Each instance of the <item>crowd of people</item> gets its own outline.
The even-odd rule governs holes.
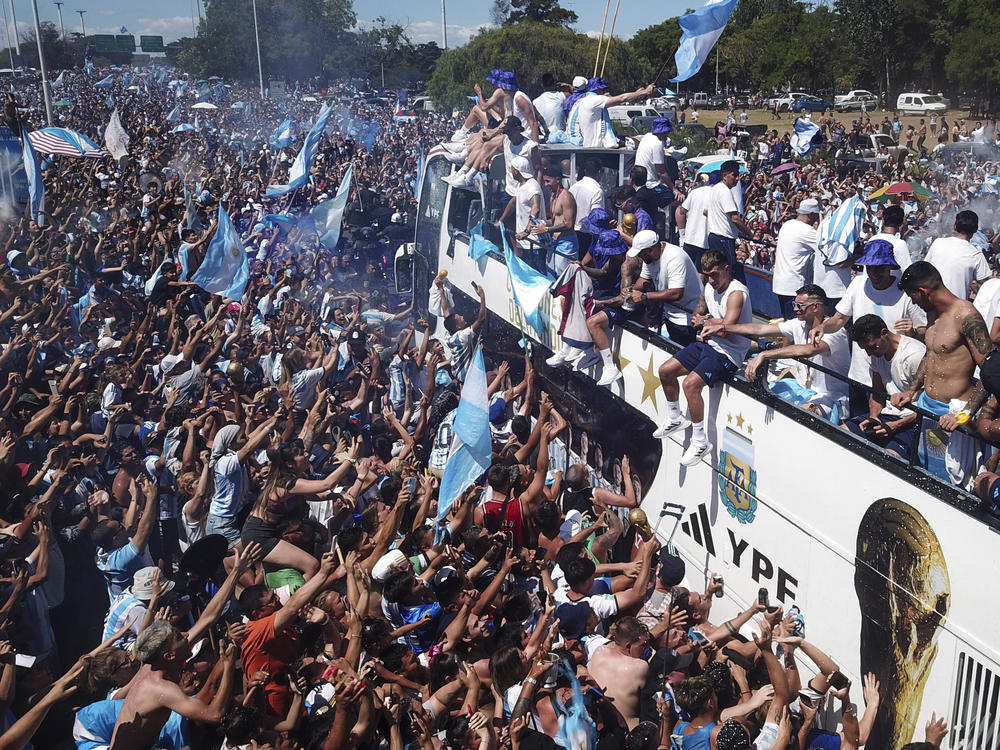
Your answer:
[[[47,213],[12,215],[0,230],[7,260],[0,272],[2,362],[0,538],[0,748],[165,748],[536,748],[860,748],[873,730],[887,676],[870,674],[854,689],[832,658],[806,637],[806,613],[757,601],[726,621],[711,612],[725,582],[691,569],[643,529],[630,470],[623,465],[621,493],[595,485],[585,463],[550,472],[549,447],[568,425],[534,376],[542,361],[497,361],[488,354],[492,465],[438,520],[439,482],[448,463],[462,386],[487,319],[484,292],[474,320],[453,309],[439,276],[436,313],[446,334],[393,292],[388,266],[396,245],[412,233],[421,153],[447,140],[466,186],[501,148],[507,155],[515,243],[546,233],[556,240],[546,261],[555,275],[585,269],[600,308],[584,325],[597,347],[556,352],[549,366],[602,360],[613,376],[607,330],[654,301],[670,306],[668,333],[689,344],[661,372],[671,416],[659,435],[680,429],[679,390],[684,389],[695,431],[686,462],[706,452],[700,393],[743,361],[755,329],[736,239],[752,228],[731,200],[740,165],[727,161],[715,185],[695,188],[665,156],[672,124],[661,120],[637,144],[637,167],[613,204],[636,219],[618,225],[597,199],[597,170],[585,162],[583,179],[563,191],[560,165],[534,163],[539,121],[551,136],[561,109],[569,137],[596,146],[606,134],[603,106],[615,100],[600,79],[575,83],[578,107],[526,102],[511,74],[493,71],[495,90],[462,122],[440,114],[405,122],[337,87],[322,93],[340,108],[318,147],[307,186],[275,199],[265,189],[284,180],[300,142],[280,149],[268,143],[277,124],[289,119],[307,131],[318,103],[260,98],[247,88],[118,71],[109,90],[83,73],[66,73],[58,124],[97,140],[113,108],[133,141],[128,160],[42,157]],[[926,326],[921,309],[951,321],[975,317],[950,259],[978,229],[961,213],[953,237],[904,270],[896,316],[872,321],[865,300],[892,279],[894,239],[872,239],[864,251],[868,272],[840,290],[813,278],[788,286],[794,317],[777,328],[784,337],[846,363],[846,320],[884,384],[919,364],[891,401],[901,412],[918,395],[944,403],[971,390],[971,365],[984,363],[983,323]],[[820,212],[858,184],[804,168],[781,181],[753,176],[760,208],[781,202],[777,257],[784,260],[786,226],[804,246]],[[222,204],[251,258],[249,282],[240,300],[206,293],[192,279],[216,234]],[[355,180],[336,247],[324,247],[307,209],[333,195],[351,163]],[[4,120],[39,127],[44,110],[37,83],[12,90]],[[892,426],[884,400],[857,429],[879,435]],[[948,726],[935,715],[913,749],[939,746]],[[913,352],[921,341],[952,353],[943,365]],[[881,232],[901,229],[905,205],[882,213]],[[988,278],[985,258],[968,276],[970,286]],[[685,230],[681,246],[662,241],[677,224]],[[176,131],[176,110],[198,128]],[[218,109],[190,110],[208,95]],[[821,305],[840,297],[830,319]]]

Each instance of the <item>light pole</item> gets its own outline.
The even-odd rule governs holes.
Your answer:
[[[88,11],[84,10],[78,10],[76,11],[80,16],[83,36],[86,40],[86,30],[84,18],[84,14]]]
[[[63,22],[62,7],[65,3],[60,1],[53,2],[57,7],[60,24],[61,36],[65,41],[65,30]]]
[[[446,7],[446,0],[441,0],[442,33],[442,48],[446,50],[448,46],[447,41]]]
[[[10,0],[10,5],[14,34],[14,46],[17,57],[20,61],[21,53],[19,43],[19,35],[17,25],[15,9],[14,4],[14,0]]]
[[[15,66],[14,55],[14,48],[11,39],[9,20],[7,15],[6,6],[0,3],[0,6],[3,10],[4,22],[8,46],[8,50],[10,57],[11,70],[13,70]]]
[[[43,49],[43,45],[37,5],[37,0],[32,0],[33,19],[39,58],[39,67],[41,75],[47,123],[49,127],[53,126],[52,108],[49,83]]]
[[[265,94],[262,71],[262,65],[260,49],[258,23],[256,5],[256,0],[252,0],[254,23],[257,56],[259,79],[260,95],[263,99]]]

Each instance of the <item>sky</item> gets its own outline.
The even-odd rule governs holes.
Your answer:
[[[62,9],[66,32],[81,31],[80,17],[75,11],[86,10],[84,20],[88,34],[119,33],[123,25],[134,35],[163,35],[165,43],[192,34],[192,18],[197,19],[196,0],[159,0],[138,3],[133,0],[104,0],[94,3],[84,0],[67,0]],[[360,23],[369,22],[380,16],[406,27],[411,40],[416,43],[434,41],[441,45],[441,0],[416,0],[412,3],[395,0],[354,0],[354,8]],[[699,0],[626,0],[621,5],[615,28],[615,37],[628,38],[639,29],[662,21],[704,3]],[[446,0],[449,47],[465,44],[481,25],[489,24],[492,0]],[[605,10],[605,0],[561,0],[562,6],[579,14],[576,31],[598,36]],[[32,21],[30,0],[0,0],[9,18],[11,1],[22,33],[28,29]],[[57,6],[51,0],[38,0],[40,19],[58,24]],[[609,28],[616,3],[612,0],[607,23]]]

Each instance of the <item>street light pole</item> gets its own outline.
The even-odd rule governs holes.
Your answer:
[[[82,30],[83,36],[85,40],[86,37],[86,30],[84,18],[84,14],[88,11],[84,10],[77,10],[76,12],[80,15]]]
[[[34,27],[39,57],[39,67],[41,75],[47,123],[50,128],[54,125],[53,120],[49,81],[47,75],[47,70],[44,55],[42,37],[40,26],[37,4],[37,0],[32,0],[32,4]]]
[[[14,52],[13,45],[11,39],[9,20],[7,15],[6,6],[0,3],[0,6],[3,10],[4,22],[8,46],[8,50],[10,57],[11,70],[15,69]]]
[[[65,30],[63,22],[62,7],[65,3],[61,1],[53,2],[57,7],[61,33],[61,37],[65,40]]]
[[[257,56],[259,79],[260,93],[261,99],[265,95],[263,79],[259,37],[258,23],[256,5],[256,0],[252,0],[254,23]]]
[[[447,50],[448,46],[447,39],[446,6],[446,0],[441,0],[442,35],[442,48]]]
[[[20,61],[21,53],[19,42],[19,35],[17,25],[15,9],[14,4],[14,0],[10,0],[10,5],[14,34],[14,46],[17,57]]]

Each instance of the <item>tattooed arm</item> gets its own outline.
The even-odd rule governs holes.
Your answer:
[[[962,335],[976,365],[982,365],[986,357],[993,351],[994,345],[990,338],[988,329],[981,315],[974,309],[962,319]],[[975,386],[963,410],[970,418],[975,416],[990,395],[980,379]],[[956,429],[959,424],[957,415],[943,415],[939,421],[941,428],[950,431]]]

